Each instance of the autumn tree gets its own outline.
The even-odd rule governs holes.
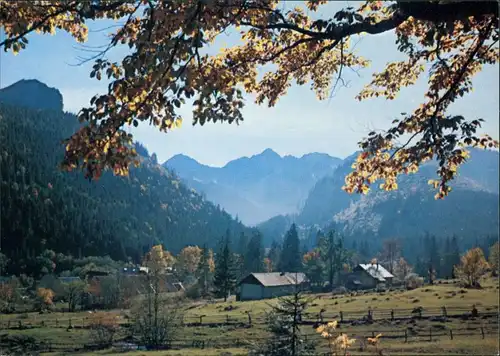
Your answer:
[[[496,2],[450,1],[367,1],[357,8],[347,7],[326,18],[320,16],[325,0],[306,0],[307,13],[303,7],[284,8],[279,0],[197,1],[147,1],[126,1],[87,2],[71,1],[59,2],[3,1],[0,8],[1,25],[6,37],[0,43],[4,50],[15,54],[29,46],[28,35],[33,32],[52,34],[58,29],[67,32],[79,42],[86,42],[88,34],[87,21],[103,19],[122,20],[110,36],[108,46],[95,56],[91,77],[109,81],[107,93],[93,97],[88,107],[82,109],[78,116],[84,125],[66,141],[66,152],[62,166],[69,170],[81,167],[89,178],[98,178],[107,167],[120,175],[127,175],[130,164],[139,162],[125,126],[148,122],[166,133],[181,124],[181,107],[193,105],[193,123],[202,125],[207,122],[239,122],[243,120],[244,93],[255,95],[256,104],[275,105],[293,82],[302,85],[310,84],[320,100],[326,100],[342,81],[344,70],[369,67],[370,61],[354,54],[356,39],[363,35],[369,38],[391,31],[397,36],[396,44],[403,57],[400,61],[391,62],[366,85],[356,98],[362,100],[377,97],[393,100],[402,88],[413,85],[427,72],[427,88],[423,101],[412,110],[394,121],[387,131],[370,133],[360,144],[362,150],[343,188],[348,192],[367,192],[371,184],[380,179],[383,190],[397,189],[397,175],[404,173],[415,173],[421,164],[434,158],[438,161],[437,179],[428,182],[438,190],[435,198],[442,198],[450,192],[449,182],[456,176],[459,167],[468,157],[466,146],[498,147],[498,142],[488,136],[480,137],[476,132],[482,120],[447,115],[447,111],[454,102],[472,90],[472,79],[485,65],[498,63],[498,7]],[[202,51],[232,28],[239,30],[242,43],[211,55]],[[129,46],[129,53],[117,61],[108,60],[107,53],[119,44]]]
[[[488,259],[490,267],[492,271],[492,275],[497,277],[500,272],[499,267],[499,252],[500,248],[499,246],[499,242],[497,242],[489,248],[489,257]]]
[[[182,249],[177,258],[178,271],[181,275],[186,276],[194,275],[198,269],[202,253],[202,249],[197,246],[187,246]]]
[[[310,282],[312,286],[317,286],[321,287],[323,283],[324,268],[324,264],[320,254],[320,250],[316,247],[314,250],[310,251],[303,256],[303,267],[304,271]]]
[[[183,314],[178,306],[165,299],[164,290],[165,286],[164,281],[164,277],[169,256],[163,249],[162,245],[156,245],[144,256],[143,265],[147,266],[149,270],[146,276],[146,281],[144,288],[143,296],[134,307],[134,328],[143,343],[147,346],[153,348],[169,347],[176,332]]]
[[[37,299],[40,310],[43,310],[48,308],[52,306],[53,304],[53,299],[55,295],[53,291],[51,289],[45,288],[38,288],[37,291]]]
[[[474,248],[467,251],[461,258],[460,264],[456,266],[456,270],[455,274],[464,282],[466,286],[471,287],[480,287],[479,281],[489,267],[482,250],[479,248]]]

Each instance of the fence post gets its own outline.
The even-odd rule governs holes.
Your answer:
[[[391,310],[391,321],[394,321],[394,310]]]
[[[481,326],[481,329],[482,339],[486,338],[485,337],[485,335],[483,326]]]
[[[407,330],[403,331],[405,332],[405,344],[407,341]]]
[[[450,339],[453,340],[453,333],[451,329],[450,330]]]
[[[343,313],[344,312],[340,311],[340,321],[342,324],[343,320]]]
[[[202,324],[202,321],[203,315],[200,315],[199,318],[200,319],[199,323]]]
[[[246,313],[248,314],[248,322],[250,326],[252,325],[252,321],[250,312]]]
[[[442,312],[444,317],[447,317],[447,310],[445,306],[442,307]]]
[[[226,324],[229,324],[229,315],[226,314]]]

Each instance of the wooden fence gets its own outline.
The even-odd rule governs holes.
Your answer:
[[[445,307],[423,308],[417,307],[413,309],[369,309],[362,311],[346,311],[315,313],[303,313],[302,318],[302,324],[313,324],[322,323],[333,320],[337,320],[341,323],[350,323],[382,320],[401,321],[413,318],[434,320],[438,321],[444,318],[467,318],[472,317],[487,318],[498,317],[498,306],[483,306],[476,309],[460,307]],[[264,314],[254,318],[251,313],[231,314],[222,314],[202,315],[184,315],[183,322],[185,326],[207,326],[228,325],[243,326],[260,325],[268,323],[267,322]],[[74,328],[85,328],[89,327],[90,317],[47,318],[42,317],[40,318],[21,318],[4,320],[0,320],[0,330],[5,329],[21,329],[37,327]],[[121,320],[121,326],[127,326],[128,320]]]
[[[430,342],[439,340],[444,338],[453,340],[459,338],[470,336],[480,336],[483,338],[490,335],[498,335],[498,327],[482,327],[474,330],[463,328],[445,330],[434,330],[431,328],[427,330],[421,330],[411,333],[407,330],[400,329],[388,330],[384,330],[382,339],[391,339],[404,340],[404,342]],[[207,348],[248,348],[253,345],[265,342],[269,338],[249,336],[245,338],[196,339],[177,339],[171,342],[170,348],[175,349],[198,348],[202,349]],[[95,350],[104,348],[98,344],[52,343],[43,342],[30,350],[24,351],[53,352],[73,352]],[[351,337],[361,340],[377,335],[379,331],[365,331],[361,332],[354,329],[342,329],[342,332],[346,333]],[[113,348],[125,350],[130,350],[139,348],[138,344],[123,340],[113,343]],[[306,339],[312,339],[319,340],[319,335],[316,333],[307,333],[302,335]],[[0,353],[8,347],[0,342]],[[311,355],[328,355],[325,353],[312,353]],[[323,345],[318,344],[319,348]]]

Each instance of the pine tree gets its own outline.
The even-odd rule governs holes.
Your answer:
[[[225,302],[229,294],[235,288],[236,284],[236,276],[235,272],[233,259],[233,255],[230,250],[230,240],[227,238],[222,241],[221,246],[219,252],[216,256],[215,265],[215,270],[214,281],[215,293],[217,297],[223,297]]]
[[[256,273],[264,271],[264,261],[263,263],[264,255],[264,249],[262,243],[262,236],[259,231],[255,230],[247,246],[246,253],[244,254],[243,267],[243,275],[251,273]]]
[[[312,302],[312,298],[305,298],[302,294],[300,289],[297,285],[293,295],[280,298],[267,317],[268,330],[271,332],[272,336],[252,354],[258,355],[281,356],[291,356],[310,355],[314,350],[314,344],[310,343],[306,341],[300,327],[302,320],[302,316],[310,303]]]
[[[281,248],[279,244],[275,241],[273,241],[270,249],[267,256],[271,262],[272,270],[273,271],[277,270],[277,268],[279,264],[279,259],[281,251]]]
[[[343,264],[347,262],[349,255],[347,251],[344,247],[343,238],[339,237],[336,240],[335,236],[336,234],[334,230],[331,230],[328,235],[321,238],[318,246],[320,250],[321,257],[326,268],[327,277],[331,289],[333,289],[336,274],[342,270]]]
[[[301,258],[300,243],[298,235],[295,224],[292,224],[288,232],[286,233],[281,252],[280,261],[277,269],[281,272],[297,272],[301,271],[302,267]]]
[[[211,268],[210,264],[213,263],[210,253],[211,251],[204,244],[202,251],[197,271],[198,273],[198,281],[200,288],[202,296],[208,296],[209,288],[212,282],[212,275]]]

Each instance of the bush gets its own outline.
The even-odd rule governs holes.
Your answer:
[[[197,299],[201,298],[201,289],[199,285],[198,284],[194,284],[192,285],[186,289],[185,294],[186,297],[192,299]]]
[[[89,335],[94,344],[101,347],[106,347],[110,346],[113,342],[114,336],[118,328],[118,324],[116,318],[113,314],[103,312],[99,312],[91,315],[90,319],[89,328]]]
[[[421,277],[414,273],[412,273],[405,277],[405,288],[409,290],[421,287],[424,285],[424,281],[423,277]]]

